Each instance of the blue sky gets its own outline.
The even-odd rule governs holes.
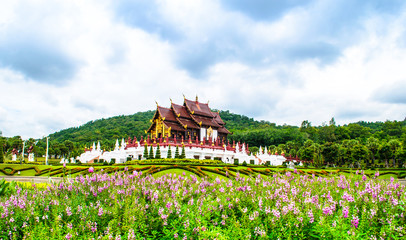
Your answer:
[[[248,1],[234,0],[116,1],[52,1],[40,0],[36,1],[11,1],[2,4],[0,11],[0,130],[6,136],[41,137],[62,129],[83,124],[91,120],[155,109],[155,99],[161,106],[168,106],[170,98],[181,104],[184,96],[193,99],[198,94],[201,101],[209,101],[212,108],[228,110],[260,120],[266,120],[280,124],[300,125],[303,120],[309,120],[315,126],[334,118],[339,125],[361,120],[370,121],[403,120],[406,116],[406,5],[404,1],[378,0],[363,1],[325,0],[254,0]]]

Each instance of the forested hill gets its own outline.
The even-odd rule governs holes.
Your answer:
[[[258,121],[246,116],[231,113],[228,111],[220,111],[220,115],[226,124],[226,126],[233,134],[229,139],[248,143],[251,146],[264,146],[284,144],[290,140],[299,144],[303,144],[308,139],[321,144],[327,142],[340,142],[347,139],[356,139],[364,143],[367,138],[372,136],[381,139],[390,139],[395,138],[403,140],[406,136],[406,121],[366,122],[363,121],[342,126],[336,126],[334,119],[330,120],[329,124],[324,124],[321,126],[313,126],[307,120],[303,121],[300,127],[285,125],[281,126],[267,121]],[[107,148],[112,147],[116,139],[145,136],[145,131],[150,125],[150,121],[155,111],[147,111],[124,116],[125,115],[91,121],[81,126],[65,129],[50,135],[51,141],[61,143],[68,140],[73,142],[78,145],[87,145],[94,141],[101,141]]]
[[[92,141],[105,140],[113,140],[135,136],[140,137],[141,135],[145,136],[145,130],[147,130],[150,125],[150,121],[156,111],[147,111],[145,112],[138,112],[132,115],[124,115],[112,117],[110,118],[91,121],[81,126],[65,129],[50,135],[51,141],[56,141],[61,143],[67,140],[78,143],[86,144]]]
[[[139,112],[132,115],[124,115],[112,117],[110,118],[91,121],[81,126],[65,129],[50,135],[50,138],[54,141],[62,143],[66,140],[69,140],[73,142],[86,144],[92,141],[103,140],[110,140],[114,141],[117,139],[132,137],[136,136],[138,138],[146,135],[145,132],[151,124],[150,121],[153,117],[155,111],[147,111],[145,112]],[[242,115],[233,114],[228,111],[220,111],[220,115],[225,122],[227,127],[231,131],[241,131],[245,130],[267,128],[265,127],[275,126],[275,124],[268,122],[255,120]]]

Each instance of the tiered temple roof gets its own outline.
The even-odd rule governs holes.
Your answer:
[[[189,135],[193,135],[192,137],[200,136],[200,129],[202,128],[214,130],[218,131],[218,137],[226,138],[230,132],[225,128],[225,124],[218,112],[212,112],[207,103],[200,103],[196,97],[196,101],[189,100],[185,98],[182,106],[171,102],[170,108],[167,108],[157,105],[157,109],[152,120],[151,119],[152,124],[146,132],[151,134],[151,138],[166,137],[172,137],[172,135],[181,135],[186,139]]]

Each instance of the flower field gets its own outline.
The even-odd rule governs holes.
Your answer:
[[[288,171],[284,173],[273,173],[267,176],[259,174],[254,177],[243,175],[238,172],[230,173],[226,171],[225,175],[234,174],[233,179],[220,178],[212,179],[186,174],[167,174],[157,178],[139,171],[126,171],[108,174],[102,170],[45,187],[16,185],[14,192],[0,198],[0,239],[168,239],[315,239],[319,238],[336,239],[403,239],[406,232],[405,227],[406,223],[405,216],[406,199],[405,186],[401,185],[395,180],[385,181],[367,177],[361,172],[348,176],[341,175],[317,176]]]

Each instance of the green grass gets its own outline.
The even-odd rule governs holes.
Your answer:
[[[160,177],[167,174],[176,174],[178,178],[178,176],[184,176],[183,173],[185,173],[185,176],[189,177],[191,175],[196,176],[194,177],[200,178],[195,174],[190,172],[182,169],[170,169],[166,170],[160,171],[152,175],[155,177]]]

